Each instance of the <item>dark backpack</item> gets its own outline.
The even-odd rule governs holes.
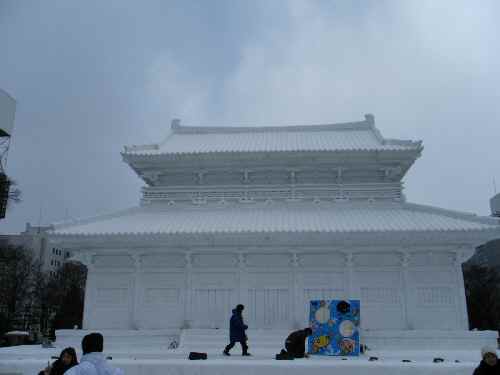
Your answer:
[[[207,353],[190,352],[189,355],[188,359],[191,360],[206,360],[207,358]]]

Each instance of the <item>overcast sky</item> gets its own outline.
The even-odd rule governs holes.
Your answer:
[[[141,181],[121,160],[122,145],[158,142],[167,135],[172,117],[179,117],[186,125],[271,125],[327,123],[362,120],[365,113],[374,113],[377,126],[385,137],[424,140],[424,152],[405,178],[408,201],[485,215],[489,215],[489,199],[493,194],[493,178],[500,185],[500,2],[493,0],[342,1],[144,1],[58,0],[38,1],[0,0],[0,86],[18,100],[18,107],[7,167],[8,174],[17,181],[23,193],[23,202],[10,208],[7,219],[0,221],[0,231],[21,231],[27,221],[35,224],[93,215],[138,204]]]

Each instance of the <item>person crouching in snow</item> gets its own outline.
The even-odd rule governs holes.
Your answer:
[[[64,373],[66,375],[125,375],[122,369],[112,367],[107,361],[103,353],[103,336],[99,333],[92,333],[85,336],[82,340],[82,350],[83,354],[79,365],[73,367]]]
[[[304,329],[293,332],[288,336],[285,342],[285,348],[287,353],[295,358],[307,358],[310,356],[306,353],[305,346],[305,341],[312,333],[312,329],[308,327]]]
[[[474,371],[473,375],[500,375],[500,362],[498,359],[497,353],[495,348],[486,346],[482,348],[481,352],[482,356],[482,360],[479,365]]]
[[[238,304],[235,309],[232,310],[232,316],[230,320],[230,343],[226,347],[223,352],[224,355],[228,356],[230,355],[229,351],[233,348],[236,342],[240,342],[242,349],[242,356],[251,356],[248,352],[247,337],[245,331],[249,328],[243,321],[242,313],[244,309],[244,305]]]

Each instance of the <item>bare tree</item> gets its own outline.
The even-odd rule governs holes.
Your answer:
[[[15,320],[29,312],[32,303],[33,283],[33,273],[35,265],[34,258],[31,250],[6,244],[0,244],[0,310],[3,316],[4,324],[4,329],[11,329],[15,323]]]
[[[45,307],[44,316],[54,316],[53,329],[69,329],[75,326],[82,327],[84,297],[87,272],[86,266],[75,263],[64,263],[55,275],[49,278],[45,289],[45,293],[42,299]]]
[[[21,202],[21,190],[15,186],[18,184],[14,181],[9,179],[3,172],[1,166],[1,159],[0,161],[0,219],[5,218],[6,210],[10,207],[11,203],[17,203]]]

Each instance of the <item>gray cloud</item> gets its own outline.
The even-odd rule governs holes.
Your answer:
[[[498,142],[499,136],[500,58],[498,50],[500,29],[494,18],[500,8],[495,1],[326,2],[322,1],[230,2],[173,2],[151,1],[144,4],[122,1],[69,3],[64,0],[40,3],[5,1],[0,3],[0,44],[4,52],[0,61],[0,86],[18,99],[19,105],[7,171],[18,181],[24,193],[24,203],[13,208],[1,225],[4,230],[21,230],[25,221],[37,222],[41,207],[45,223],[64,218],[67,210],[70,216],[84,216],[134,205],[138,200],[141,183],[119,158],[122,145],[158,141],[167,134],[171,117],[182,117],[183,123],[208,125],[325,123],[360,119],[367,111],[375,114],[378,127],[386,137],[424,139],[425,151],[406,179],[407,197],[412,201],[488,215],[493,176],[500,182]]]

